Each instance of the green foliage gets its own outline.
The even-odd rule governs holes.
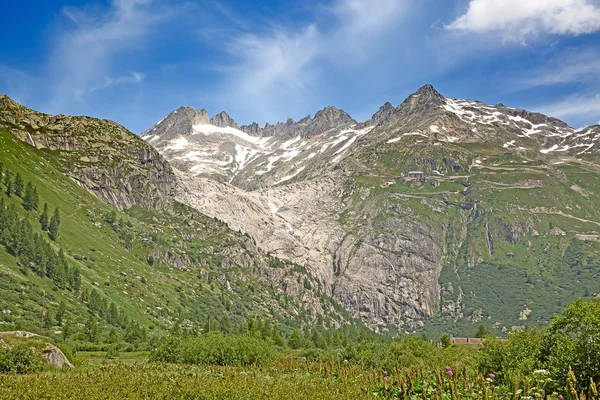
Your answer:
[[[544,333],[536,328],[529,331],[510,334],[508,341],[504,341],[492,338],[485,341],[482,349],[479,364],[479,370],[486,374],[493,373],[500,379],[508,379],[513,376],[519,375],[524,376],[532,374],[535,371],[544,368],[542,357],[544,346]]]
[[[490,335],[489,334],[484,325],[479,325],[479,326],[475,335],[475,338],[485,338]]]
[[[583,260],[584,255],[581,249],[580,241],[577,239],[573,239],[567,248],[564,255],[564,259],[567,264],[572,268],[574,268],[581,265]]]
[[[556,317],[548,328],[544,351],[544,359],[547,367],[556,381],[566,380],[570,367],[579,380],[579,388],[587,388],[590,381],[600,382],[600,301],[596,299],[585,300],[581,299],[570,304],[561,315]]]
[[[39,222],[41,226],[42,231],[46,231],[48,230],[49,222],[49,215],[48,204],[44,202],[44,206],[42,214],[40,215]]]
[[[115,359],[119,357],[120,353],[117,345],[114,345],[110,347],[106,354],[105,358],[108,359]]]
[[[4,184],[6,188],[6,192],[7,196],[11,197],[13,190],[13,183],[10,171],[6,171],[4,177]]]
[[[442,347],[446,348],[450,346],[451,344],[450,338],[449,338],[448,334],[443,334],[440,339],[440,344],[441,342]]]
[[[14,180],[13,185],[13,189],[16,196],[21,197],[23,193],[24,184],[23,179],[20,173],[17,173]]]
[[[39,205],[39,200],[37,192],[37,189],[33,186],[31,182],[28,182],[23,196],[23,206],[26,211],[30,211],[37,210]]]
[[[50,221],[48,228],[49,237],[55,242],[58,237],[59,233],[60,221],[60,213],[58,207],[55,210],[53,215]]]
[[[10,373],[25,374],[43,370],[44,368],[44,363],[39,355],[35,354],[33,350],[25,346],[17,346],[10,348],[6,348],[0,345],[0,373]]]
[[[167,341],[156,350],[151,356],[151,360],[156,361],[176,362],[185,364],[204,365],[227,365],[231,366],[258,365],[265,365],[271,363],[281,356],[269,343],[255,337],[240,335],[228,335],[216,332],[212,332],[200,336],[180,339],[172,339]]]

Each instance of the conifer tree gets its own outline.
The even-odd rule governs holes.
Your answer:
[[[81,276],[78,268],[74,266],[72,273],[72,288],[75,292],[79,292],[79,291],[81,287]]]
[[[31,182],[29,182],[26,187],[23,197],[23,206],[26,211],[32,211],[37,209],[38,207],[37,191],[33,186]]]
[[[63,320],[65,316],[66,312],[66,306],[63,299],[60,303],[55,317],[57,325],[60,326],[62,326]]]
[[[58,207],[54,210],[54,214],[51,219],[48,227],[49,235],[50,239],[55,240],[58,238],[60,222],[60,216]]]
[[[46,203],[45,202],[43,211],[39,219],[40,224],[43,231],[47,231],[49,227],[49,225],[48,204]]]
[[[16,196],[21,197],[23,193],[24,185],[24,183],[20,173],[17,173],[14,180],[14,192]]]
[[[7,171],[4,178],[4,184],[6,187],[6,194],[10,197],[12,193],[13,187],[12,179],[10,171]]]
[[[38,210],[39,208],[39,198],[37,190],[37,187],[33,186],[32,201],[33,206],[33,210]]]

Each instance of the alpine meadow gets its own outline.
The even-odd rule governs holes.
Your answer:
[[[596,0],[516,1],[310,0],[302,4],[287,1],[111,0],[73,2],[51,1],[0,5],[8,37],[0,48],[0,103],[0,399],[503,399],[600,400],[600,46],[600,5]],[[230,109],[211,115],[206,109]]]

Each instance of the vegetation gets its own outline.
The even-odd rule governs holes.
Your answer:
[[[367,337],[351,330],[338,330],[328,336],[341,338],[340,343],[331,343],[320,349],[314,346],[319,342],[315,335],[302,336],[303,348],[292,350],[263,337],[260,329],[242,334],[215,332],[198,335],[178,331],[165,339],[162,345],[151,354],[149,363],[123,364],[112,360],[102,365],[85,364],[74,371],[31,374],[35,369],[5,369],[9,374],[0,376],[0,397],[8,399],[79,398],[100,399],[161,398],[234,398],[323,399],[327,398],[444,399],[548,399],[599,400],[598,385],[600,381],[598,366],[599,300],[578,300],[569,305],[560,316],[556,317],[548,329],[513,333],[507,340],[487,339],[483,345],[462,345],[436,346],[419,336],[407,336],[394,340],[384,337]],[[31,348],[11,349],[18,359],[33,363]],[[120,355],[110,349],[105,358],[109,360]],[[5,349],[0,360],[5,359]]]
[[[155,347],[166,331],[202,332],[215,331],[234,332],[247,331],[250,319],[263,327],[267,321],[278,342],[284,341],[295,328],[307,333],[313,326],[321,330],[351,321],[358,324],[338,305],[323,294],[317,281],[300,266],[257,252],[249,237],[231,231],[224,224],[177,203],[168,211],[162,212],[135,206],[125,212],[113,209],[83,189],[57,169],[61,155],[58,151],[38,150],[0,129],[0,162],[0,331],[23,330],[48,335],[63,347],[78,351],[147,351]],[[297,298],[279,291],[280,282],[270,280],[274,277],[308,287]],[[321,303],[324,314],[320,315],[304,308],[304,298]],[[14,193],[13,182],[18,173],[24,185],[21,198]]]

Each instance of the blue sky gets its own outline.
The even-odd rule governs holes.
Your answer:
[[[387,100],[396,105],[425,83],[431,83],[445,96],[467,98],[541,111],[562,119],[577,128],[600,121],[600,0],[313,0],[295,1],[273,0],[211,0],[102,0],[94,1],[22,0],[3,2],[0,17],[3,33],[0,38],[0,91],[34,109],[55,114],[88,115],[115,120],[138,134],[182,104],[206,109],[211,116],[225,109],[239,124],[285,121],[287,117],[299,119],[330,104],[345,110],[358,120],[365,120]]]

